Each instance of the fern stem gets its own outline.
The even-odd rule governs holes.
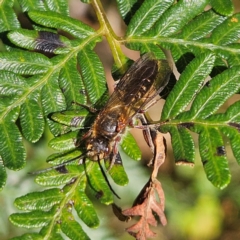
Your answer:
[[[113,55],[114,60],[116,64],[119,68],[122,67],[122,66],[124,62],[125,56],[122,51],[120,41],[119,42],[120,39],[114,32],[107,18],[104,10],[100,0],[92,0],[92,5],[95,11],[100,24],[100,29],[98,30],[104,34],[109,44],[111,51]]]
[[[201,49],[208,49],[214,52],[214,53],[218,53],[218,51],[223,51],[226,53],[234,55],[240,54],[240,50],[236,48],[232,48],[225,45],[224,46],[218,45],[211,43],[207,43],[199,41],[179,39],[170,37],[140,37],[142,36],[135,38],[134,37],[124,38],[119,39],[120,44],[138,43],[142,43],[140,44],[147,43],[152,43],[161,45],[162,44],[169,44],[169,46],[174,45],[178,45],[186,47],[195,47]]]

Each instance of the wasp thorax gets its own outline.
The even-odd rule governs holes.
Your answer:
[[[108,157],[109,153],[109,141],[106,139],[102,137],[98,137],[94,138],[90,138],[86,141],[87,157],[94,161],[97,161],[105,158]]]

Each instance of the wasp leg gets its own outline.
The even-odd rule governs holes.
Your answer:
[[[107,170],[108,171],[110,171],[113,166],[115,163],[119,164],[119,160],[121,163],[121,158],[119,153],[118,150],[118,143],[120,142],[121,138],[122,137],[117,137],[114,142],[112,153],[110,156],[110,165]]]
[[[150,148],[153,154],[153,158],[149,160],[148,166],[153,166],[154,163],[155,147],[153,140],[154,139],[156,135],[156,131],[157,131],[154,127],[150,127],[148,123],[149,119],[144,113],[138,113],[136,117],[141,121],[142,125],[143,126],[136,126],[137,128],[142,129],[144,138],[146,142]]]
[[[148,109],[154,105],[160,100],[162,99],[160,98],[154,98],[157,96],[153,96],[152,95],[151,100],[146,101],[147,103],[146,104],[142,106],[141,112],[143,112],[143,113],[147,111]]]
[[[143,126],[139,126],[139,128],[143,130],[143,135],[145,140],[150,148],[152,152],[153,153],[154,153],[154,149],[155,149],[151,134],[151,131],[153,131],[148,125],[148,121],[146,115],[142,113],[138,113],[136,117],[141,121],[142,125]],[[138,126],[136,126],[137,127],[138,129]]]

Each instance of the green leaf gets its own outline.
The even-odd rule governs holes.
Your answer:
[[[40,233],[43,239],[44,237],[47,238],[49,240],[64,240],[64,239],[60,234],[61,229],[60,228],[59,224],[52,225],[52,222],[49,223],[49,224],[45,226],[41,229]],[[58,218],[58,215],[57,216]]]
[[[235,42],[239,40],[240,34],[240,14],[238,13],[227,19],[222,23],[216,27],[212,33],[210,40],[216,45],[227,45]]]
[[[14,203],[17,208],[21,210],[47,210],[56,204],[59,203],[64,196],[60,189],[55,188],[53,189],[49,189],[41,192],[37,192],[29,193],[16,199]]]
[[[193,102],[189,113],[189,117],[193,119],[198,119],[202,118],[203,119],[207,117],[218,110],[221,105],[231,96],[235,93],[239,91],[240,83],[239,79],[240,75],[239,67],[233,67],[216,76],[209,82],[208,86],[204,86],[202,90],[198,94]]]
[[[141,151],[138,146],[136,141],[130,132],[128,131],[126,135],[123,138],[122,143],[121,141],[121,146],[124,152],[131,158],[135,160],[141,160]]]
[[[24,94],[29,86],[27,83],[26,79],[25,79],[18,75],[7,71],[1,70],[0,73],[0,93],[2,97],[7,96],[11,98],[11,99],[13,98],[17,100],[20,95]]]
[[[200,130],[199,143],[199,147],[200,153],[205,171],[208,179],[213,183],[213,185],[221,189],[227,186],[230,181],[231,176],[229,171],[224,144],[220,133],[216,128],[206,127],[202,127]]]
[[[209,2],[210,1],[204,0],[199,0],[187,1],[183,0],[178,2],[166,11],[160,19],[155,23],[153,32],[151,29],[151,32],[155,37],[160,36],[169,36],[177,32],[190,20],[197,15],[202,12]]]
[[[219,123],[221,123],[220,130],[223,134],[229,138],[233,154],[240,165],[240,136],[239,132],[240,122],[240,114],[239,110],[240,106],[240,101],[237,101],[229,107],[225,113],[216,114],[207,118],[213,121],[217,121],[219,125]]]
[[[39,91],[35,91],[26,99],[24,103],[21,107],[20,116],[20,120],[22,131],[23,134],[26,139],[31,142],[35,142],[39,140],[43,133],[45,124],[41,106],[40,105],[40,95]]]
[[[192,166],[194,165],[195,153],[195,149],[193,139],[191,135],[187,129],[183,127],[179,126],[178,128],[175,126],[171,126],[173,127],[166,128],[162,130],[169,131],[171,135],[171,140],[173,148],[173,152],[176,164],[181,165],[188,165]]]
[[[72,159],[77,159],[82,154],[82,150],[81,152],[79,149],[75,149],[71,151],[62,152],[58,153],[55,153],[51,155],[47,158],[47,162],[53,165],[56,165],[61,164]],[[79,160],[76,160],[76,162],[73,161],[73,164],[77,164],[75,163]]]
[[[121,186],[127,185],[129,181],[128,178],[128,177],[123,166],[121,157],[119,153],[116,156],[115,162],[113,166],[110,168],[110,161],[105,161],[106,170],[107,169],[109,169],[108,171],[111,177],[114,181],[117,184]]]
[[[37,50],[45,52],[49,52],[57,54],[69,52],[71,47],[71,42],[65,37],[61,36],[58,34],[51,32],[43,31],[29,30],[22,29],[8,33],[8,37],[11,41],[11,42],[20,47],[25,48],[31,50]]]
[[[76,143],[79,136],[79,131],[72,131],[54,138],[51,140],[50,141],[48,145],[52,148],[56,150],[64,151],[68,150],[72,150],[76,148]]]
[[[18,170],[22,168],[25,164],[26,152],[22,142],[22,137],[19,131],[19,130],[15,124],[15,122],[18,116],[19,111],[17,107],[16,109],[12,110],[0,125],[0,136],[1,134],[0,143],[0,154],[2,158],[5,167],[6,167],[13,170]]]
[[[197,40],[202,38],[206,36],[211,33],[214,29],[226,19],[226,17],[217,14],[211,9],[205,12],[204,12],[195,18],[186,25],[183,27],[182,32],[176,35],[176,37],[185,39],[186,40]]]
[[[45,0],[45,5],[47,6],[48,10],[59,13],[66,16],[69,16],[69,13],[68,2],[64,0]]]
[[[3,0],[5,1],[1,1],[0,6],[0,17],[1,21],[0,28],[0,32],[3,32],[20,28],[20,24],[15,13],[13,9],[13,0]]]
[[[95,32],[92,28],[78,20],[65,16],[63,18],[62,14],[57,13],[52,11],[43,11],[45,12],[37,11],[32,11],[28,13],[28,14],[31,19],[37,23],[42,25],[45,26],[53,28],[61,29],[69,33],[75,37],[80,38],[84,38],[89,36],[93,34]]]
[[[54,170],[46,172],[40,174],[36,177],[35,182],[39,184],[39,185],[46,186],[59,186],[68,183],[74,178],[78,176],[78,173],[76,172],[68,172],[63,174],[59,174],[59,172],[58,172]]]
[[[82,179],[80,184],[79,184],[78,188],[75,193],[73,200],[74,200],[74,207],[79,217],[80,218],[81,218],[88,227],[95,228],[99,226],[99,220],[93,205],[85,193],[86,183],[86,178],[84,179]]]
[[[154,55],[156,58],[162,60],[160,59],[165,59],[166,57],[164,53],[160,47],[155,45],[155,44],[148,43],[145,43],[141,44],[141,45],[137,47],[137,51],[138,50],[142,53],[150,52],[154,53]]]
[[[234,6],[231,0],[223,0],[225,1],[219,0],[211,0],[211,4],[214,10],[220,14],[223,15],[229,16],[233,14],[234,10]]]
[[[103,203],[107,205],[111,204],[113,201],[113,197],[108,185],[103,175],[97,162],[95,162],[90,161],[87,165],[87,173],[89,184],[92,190],[96,192],[99,199],[101,203]]]
[[[65,209],[64,210],[61,219],[61,223],[60,225],[61,229],[70,239],[75,240],[90,240],[90,239],[83,230],[79,223],[75,220],[73,219],[71,214]]]
[[[43,212],[45,211],[35,210],[35,211],[24,213],[15,213],[11,215],[9,219],[13,225],[20,227],[29,228],[36,228],[46,226],[52,219],[54,215],[54,213],[53,211]]]
[[[83,80],[91,103],[93,104],[97,102],[103,95],[105,93],[106,87],[106,83],[104,70],[101,62],[98,56],[91,50],[86,48],[82,50],[80,54],[78,54],[78,58],[81,69]]]
[[[36,233],[29,233],[22,235],[22,236],[11,238],[11,240],[42,240],[42,236]]]
[[[67,126],[79,128],[82,129],[80,128],[90,127],[94,117],[89,111],[84,108],[83,108],[79,110],[68,110],[55,113],[52,114],[50,118],[57,122],[58,122]]]
[[[44,86],[42,89],[41,94],[42,105],[46,116],[51,113],[53,112],[57,112],[63,110],[65,110],[66,106],[65,103],[65,99],[60,89],[59,88],[58,81],[57,81],[59,73],[57,71],[56,73],[49,77],[48,81]],[[48,120],[48,123],[51,131],[54,135],[58,135],[61,131],[60,125],[54,122]]]
[[[168,8],[172,5],[174,1],[172,0],[164,0],[166,1],[160,0],[150,0],[146,1],[143,1],[140,8],[138,10],[135,14],[131,19],[127,29],[126,35],[129,37],[134,36],[139,36],[141,35],[148,30],[153,27],[154,23],[157,21],[166,10]]]
[[[167,99],[163,109],[161,119],[164,120],[175,117],[185,109],[199,91],[203,85],[204,81],[211,71],[216,57],[212,54],[203,54],[196,58],[187,66],[185,70],[181,75],[179,81],[175,85],[174,89],[170,93]]]
[[[19,51],[17,52],[0,52],[0,70],[5,70],[13,72],[18,74],[29,75],[37,74],[41,73],[45,73],[49,68],[52,65],[49,59],[43,55],[38,53]]]
[[[7,175],[5,167],[4,167],[2,159],[0,159],[0,191],[2,190],[6,183]]]
[[[44,2],[37,0],[18,0],[19,3],[24,13],[25,12],[32,10],[36,10],[41,11],[46,10],[44,4]]]
[[[76,108],[78,103],[82,104],[86,104],[86,94],[84,94],[85,90],[81,76],[77,70],[77,60],[76,58],[72,58],[64,65],[60,73],[59,79],[59,83],[61,88],[62,89],[67,102],[67,105],[68,109],[71,108]]]
[[[222,127],[221,129],[222,133],[230,139],[230,143],[234,157],[235,157],[239,165],[240,163],[240,135],[238,130],[229,128],[230,127]]]
[[[117,0],[116,3],[117,1],[117,5],[120,13],[123,19],[124,19],[127,14],[131,9],[133,5],[138,1],[136,0]]]

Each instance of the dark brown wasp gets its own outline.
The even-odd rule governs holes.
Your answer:
[[[121,137],[127,126],[133,126],[133,119],[134,117],[138,118],[139,114],[144,112],[152,105],[156,102],[155,98],[164,88],[168,82],[171,72],[172,72],[167,60],[156,60],[152,54],[145,54],[135,62],[133,64],[120,79],[115,88],[113,93],[110,97],[104,108],[100,111],[89,131],[84,136],[81,141],[84,141],[86,149],[86,157],[94,161],[98,161],[102,159],[109,159],[112,167],[118,155],[118,144],[121,139]]]
[[[105,106],[98,114],[89,131],[81,138],[76,147],[85,146],[85,152],[78,158],[81,159],[87,158],[93,161],[109,160],[111,164],[109,168],[111,168],[115,162],[121,162],[120,156],[118,153],[118,144],[121,140],[122,135],[128,126],[133,127],[134,118],[138,118],[143,124],[147,124],[146,120],[143,113],[156,102],[155,98],[164,88],[167,84],[172,71],[167,61],[168,60],[158,60],[150,53],[144,55],[135,62],[133,64],[120,79],[117,83],[113,93],[110,97]],[[70,162],[77,159],[72,159],[48,169],[60,169]],[[148,144],[151,145],[149,142],[150,134],[148,134]],[[36,173],[40,173],[44,171],[34,172]]]

